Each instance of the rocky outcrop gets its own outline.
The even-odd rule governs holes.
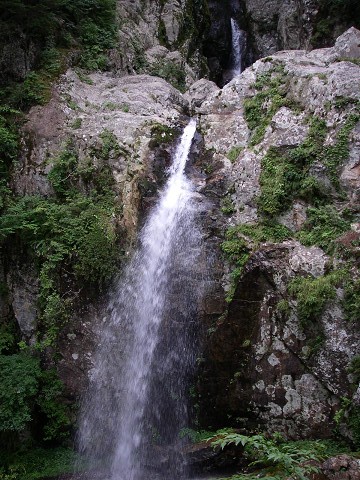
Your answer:
[[[265,2],[257,0],[243,0],[246,12],[247,29],[255,58],[265,57],[281,50],[311,49],[315,47],[327,47],[333,44],[337,37],[353,25],[359,28],[357,17],[358,13],[358,7],[350,3],[339,4],[317,0],[274,0]]]
[[[280,197],[289,205],[274,207],[264,189],[269,181],[269,192],[282,191],[285,177],[278,177],[276,163],[272,164],[272,176],[266,179],[264,171],[276,151],[274,162],[281,162],[287,152],[301,153],[312,133],[311,118],[321,118],[326,132],[319,147],[324,153],[311,160],[312,153],[306,149],[304,161],[311,164],[300,175],[313,176],[326,191],[326,203],[332,203],[340,218],[346,208],[352,209],[352,227],[348,222],[348,235],[355,235],[358,209],[352,206],[357,195],[358,119],[357,115],[359,66],[346,60],[346,51],[359,58],[359,31],[352,28],[337,40],[333,48],[320,50],[280,52],[255,64],[219,91],[215,91],[199,106],[193,106],[199,116],[206,149],[212,149],[214,165],[225,165],[209,176],[209,184],[223,177],[222,204],[230,228],[223,251],[230,250],[230,272],[223,277],[224,288],[230,291],[228,308],[218,320],[210,325],[198,384],[201,422],[214,428],[229,424],[252,429],[265,428],[270,431],[280,431],[292,438],[329,437],[335,427],[334,415],[341,407],[342,398],[354,398],[354,379],[348,370],[359,348],[360,336],[357,324],[347,319],[343,300],[349,285],[341,281],[332,288],[329,299],[311,320],[303,320],[301,300],[291,289],[295,278],[329,279],[328,275],[347,268],[346,258],[339,254],[335,260],[316,245],[322,244],[320,239],[312,238],[312,246],[305,246],[294,240],[277,243],[269,232],[267,239],[262,229],[272,229],[274,225],[286,227],[286,238],[301,238],[309,223],[309,207],[315,208],[318,193],[314,192],[307,196],[299,192]],[[337,153],[340,132],[349,125],[350,118],[352,123],[347,132],[345,148]],[[336,157],[336,178],[331,174],[328,159]],[[356,279],[359,273],[355,267],[349,274]],[[256,139],[256,128],[262,129],[262,134]],[[240,256],[251,254],[247,262]],[[251,107],[257,113],[253,122]],[[341,201],[338,196],[339,189],[343,189]],[[336,234],[328,233],[335,242]],[[230,273],[236,267],[240,273]]]

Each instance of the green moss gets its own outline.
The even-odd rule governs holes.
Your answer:
[[[344,271],[338,270],[317,278],[309,277],[311,278],[298,277],[291,281],[288,287],[289,293],[297,300],[297,310],[299,319],[304,326],[312,322],[318,322],[318,320],[328,303],[336,297],[336,287],[338,287],[344,279],[345,275]]]
[[[230,215],[234,213],[235,211],[235,207],[233,201],[232,201],[230,196],[227,196],[223,198],[220,203],[221,207],[221,212],[226,215]]]
[[[226,301],[231,302],[237,286],[238,281],[241,276],[244,267],[248,260],[250,255],[246,240],[239,236],[237,230],[233,229],[229,229],[226,233],[226,240],[222,243],[221,247],[227,258],[233,265],[234,267],[231,273],[231,283],[230,288],[227,294]]]
[[[242,146],[236,145],[238,146],[233,146],[229,151],[227,155],[227,158],[233,163],[236,161],[240,154],[244,149],[244,147]]]
[[[284,149],[271,147],[263,158],[260,179],[261,192],[257,200],[259,211],[268,218],[273,218],[287,210],[295,199],[302,199],[316,206],[325,202],[329,196],[329,190],[309,173],[311,166],[316,162],[321,162],[327,166],[332,181],[335,187],[338,185],[338,165],[348,156],[348,141],[349,135],[356,121],[355,115],[350,115],[337,135],[336,142],[332,147],[325,147],[324,143],[327,133],[326,125],[324,121],[315,117],[310,122],[309,132],[303,143],[294,149]]]
[[[263,74],[258,75],[256,81],[252,86],[257,90],[261,90],[252,97],[244,99],[244,113],[245,119],[252,133],[250,144],[254,146],[261,142],[264,136],[266,128],[274,115],[281,107],[286,106],[290,108],[298,107],[293,102],[286,98],[286,90],[285,86],[287,79],[283,66],[280,64],[275,66],[269,71]]]
[[[301,231],[296,235],[304,245],[319,245],[325,252],[330,254],[335,252],[336,246],[336,239],[345,232],[350,229],[350,222],[346,220],[330,205],[326,205],[318,207],[311,207],[307,209],[307,219]]]
[[[178,90],[183,93],[186,91],[186,76],[185,69],[183,65],[179,65],[173,62],[169,62],[165,61],[159,61],[151,65],[148,69],[148,73],[151,75],[157,76],[165,80]]]
[[[349,137],[351,132],[359,120],[360,116],[357,114],[352,113],[347,118],[344,125],[340,129],[333,145],[326,146],[321,154],[320,158],[327,168],[331,180],[336,189],[340,191],[339,174],[339,169],[344,161],[349,157]]]
[[[248,237],[257,244],[265,242],[281,242],[291,237],[292,233],[288,228],[283,225],[275,223],[265,224],[261,224],[246,225],[242,225],[235,227],[236,231]]]
[[[360,280],[355,280],[348,282],[345,286],[345,291],[344,295],[343,306],[346,317],[348,321],[355,322],[359,322],[360,318]]]

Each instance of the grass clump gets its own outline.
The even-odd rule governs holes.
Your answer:
[[[260,243],[267,242],[281,242],[291,237],[292,233],[288,228],[283,225],[275,223],[270,223],[268,224],[241,225],[236,227],[237,231],[250,238],[256,245]]]
[[[337,134],[336,139],[334,144],[329,146],[324,147],[324,149],[321,155],[321,159],[325,165],[329,174],[330,179],[337,190],[340,190],[339,175],[339,167],[341,167],[342,163],[349,155],[349,137],[351,132],[359,120],[360,116],[359,114],[351,113],[348,117],[343,125]]]

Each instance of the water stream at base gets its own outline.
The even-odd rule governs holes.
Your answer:
[[[163,478],[180,479],[186,475],[186,467],[181,452],[180,430],[187,426],[187,401],[188,380],[193,370],[195,362],[197,337],[197,318],[201,285],[201,273],[198,268],[202,236],[196,220],[202,207],[197,200],[193,185],[184,172],[196,128],[196,120],[192,120],[185,128],[175,152],[168,180],[140,235],[140,245],[113,295],[101,340],[90,377],[90,386],[87,395],[83,402],[79,436],[79,449],[95,462],[100,459],[109,465],[107,477],[112,480],[144,480],[149,478],[149,468],[161,474]]]

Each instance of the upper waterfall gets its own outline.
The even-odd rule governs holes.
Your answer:
[[[245,47],[246,35],[244,31],[240,29],[235,19],[231,17],[231,30],[232,46],[231,59],[231,63],[232,77],[240,74],[242,70],[242,57],[243,51]]]

